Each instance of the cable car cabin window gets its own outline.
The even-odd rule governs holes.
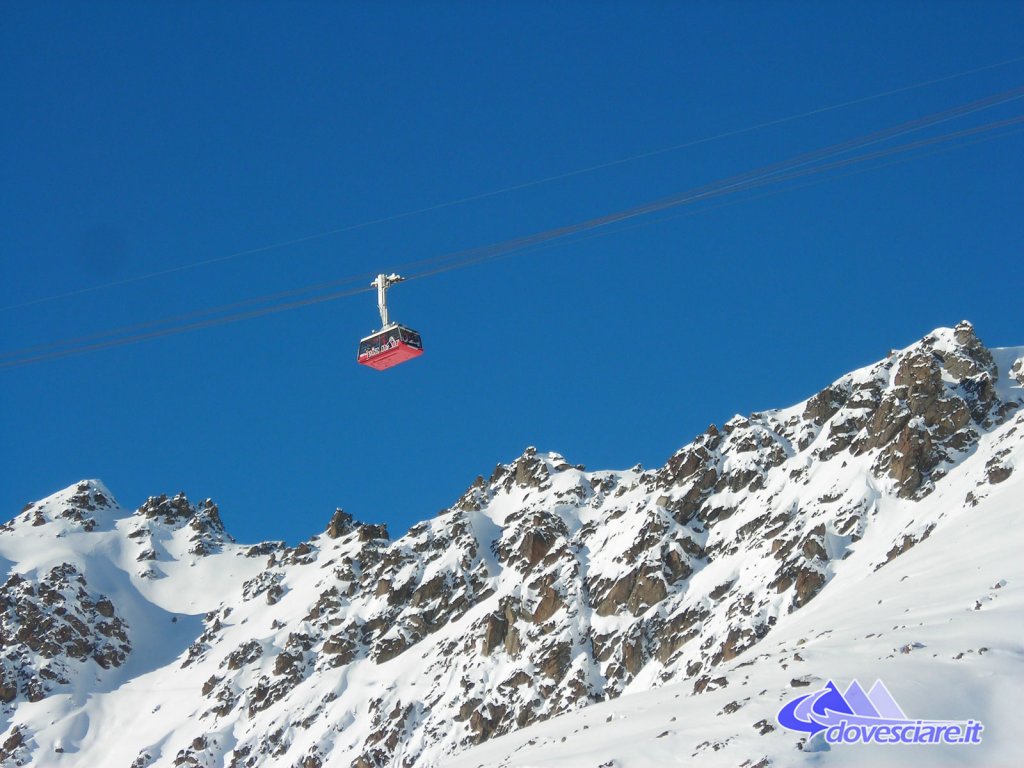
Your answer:
[[[378,353],[397,346],[400,340],[400,335],[395,329],[387,332],[376,334],[361,341],[359,348],[359,355]]]
[[[406,328],[401,328],[400,331],[401,337],[401,341],[415,348],[420,349],[422,348],[422,343],[420,335],[416,332]]]

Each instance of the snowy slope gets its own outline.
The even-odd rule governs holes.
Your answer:
[[[872,366],[853,372],[798,406],[734,419],[683,447],[658,470],[589,471],[533,449],[475,482],[449,510],[390,541],[383,526],[359,524],[339,510],[324,533],[298,546],[237,544],[223,529],[215,504],[156,496],[136,511],[123,510],[99,481],[84,482],[29,506],[0,530],[0,564],[6,571],[0,641],[0,764],[165,766],[480,765],[653,765],[687,763],[695,751],[707,764],[788,765],[821,760],[822,754],[795,750],[799,735],[780,730],[773,717],[784,698],[830,679],[884,680],[907,712],[920,717],[981,719],[986,725],[984,755],[994,764],[1010,753],[1007,698],[1020,687],[1021,568],[1013,558],[1015,502],[1021,498],[1023,348],[988,351],[963,323],[934,333]],[[934,752],[950,763],[978,758],[959,749]],[[834,747],[825,759],[852,761]]]
[[[996,487],[988,484],[986,464],[994,454],[1010,449],[1001,462],[1016,467],[1024,466],[1024,413],[994,432],[924,501],[885,503],[877,510],[878,535],[866,536],[835,569],[835,575],[816,600],[802,610],[784,616],[760,645],[716,670],[722,681],[717,690],[696,694],[690,681],[632,694],[501,737],[441,763],[448,768],[487,766],[570,766],[633,768],[644,766],[949,765],[1019,766],[1017,702],[1024,687],[1024,560],[1021,556],[1020,520],[1024,510],[1024,474],[1017,472]],[[980,720],[985,727],[981,746],[896,746],[835,745],[824,752],[806,752],[804,735],[782,729],[775,718],[782,704],[833,679],[841,687],[855,679],[867,686],[881,678],[910,718]],[[882,567],[893,534],[920,520],[938,521],[930,537]],[[976,506],[964,505],[964,496],[986,490]]]

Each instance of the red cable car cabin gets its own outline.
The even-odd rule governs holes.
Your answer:
[[[362,339],[358,347],[357,363],[379,370],[384,370],[423,354],[422,340],[418,332],[401,325],[390,321],[386,298],[388,287],[404,280],[399,274],[379,274],[370,285],[377,289],[378,307],[381,319],[381,329]]]
[[[357,362],[378,370],[384,370],[423,354],[422,341],[419,333],[403,326],[395,324],[362,339],[359,344]]]

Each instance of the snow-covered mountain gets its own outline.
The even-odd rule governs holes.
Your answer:
[[[323,534],[297,546],[237,543],[226,533],[213,502],[155,496],[133,512],[121,508],[101,482],[88,480],[30,505],[0,529],[0,566],[5,571],[0,623],[0,764],[51,766],[319,766],[667,765],[783,766],[827,760],[850,765],[908,758],[892,747],[821,750],[773,720],[781,703],[809,685],[881,677],[912,716],[984,720],[982,746],[925,747],[931,764],[1008,764],[1017,753],[1009,720],[1024,679],[1024,582],[1018,518],[1024,495],[1024,410],[1024,348],[987,350],[965,322],[854,371],[797,406],[738,417],[697,437],[656,470],[591,471],[534,448],[476,481],[451,508],[391,541],[384,526],[360,524],[339,509]]]

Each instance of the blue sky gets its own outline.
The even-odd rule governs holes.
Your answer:
[[[335,506],[398,532],[451,504],[475,478],[533,445],[595,468],[657,466],[711,422],[804,399],[846,371],[864,365],[940,326],[968,317],[991,346],[1024,344],[1020,313],[1024,135],[1020,132],[907,162],[675,211],[688,215],[632,220],[630,228],[409,282],[392,292],[393,317],[421,331],[428,352],[417,361],[380,374],[354,364],[356,342],[379,322],[372,294],[0,372],[2,515],[84,477],[101,477],[126,506],[162,492],[214,498],[236,538],[300,540],[322,530]],[[195,3],[32,3],[4,3],[0,28],[0,177],[0,306],[22,304],[550,177],[1023,57],[1024,6],[1018,3]],[[149,279],[0,311],[0,352],[14,350],[482,246],[617,211],[1023,84],[1023,60],[859,104],[443,209]],[[1019,102],[949,126],[950,130],[1021,113]]]

